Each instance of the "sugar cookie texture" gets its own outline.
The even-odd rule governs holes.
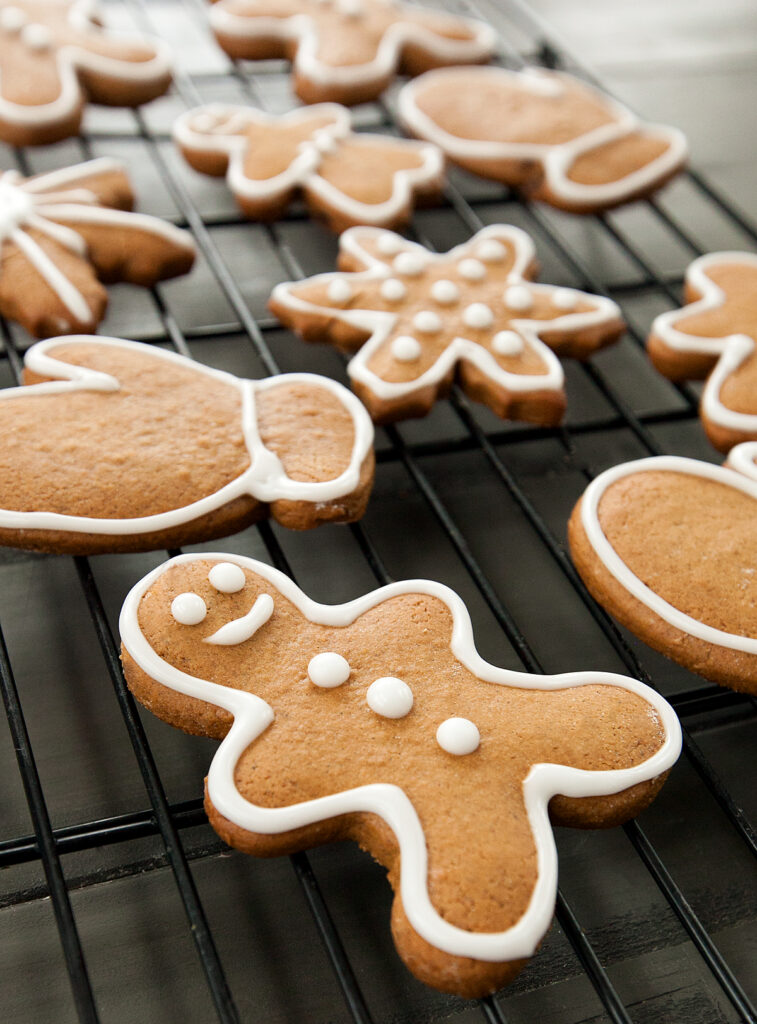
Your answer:
[[[80,554],[171,547],[227,535],[269,515],[292,529],[305,529],[327,522],[353,521],[363,515],[373,478],[372,423],[362,406],[348,390],[328,379],[308,374],[288,374],[257,381],[244,380],[156,347],[118,339],[80,336],[52,339],[33,346],[25,357],[25,387],[0,390],[0,544],[39,550]],[[241,583],[229,569],[214,580],[219,592],[232,593]]]
[[[719,252],[702,256],[688,267],[685,279],[685,298],[688,306],[662,314],[654,320],[647,343],[648,351],[656,369],[674,381],[707,378],[700,403],[700,415],[708,438],[721,452],[727,452],[738,443],[757,439],[757,254],[746,252]]]
[[[499,417],[548,424],[559,423],[565,408],[564,375],[557,355],[582,359],[619,338],[624,328],[618,307],[611,300],[571,289],[531,283],[536,271],[535,249],[529,236],[518,228],[493,224],[446,254],[438,255],[391,232],[367,227],[351,228],[340,237],[339,264],[343,271],[276,286],[269,303],[273,313],[309,341],[327,341],[347,351],[359,350],[347,366],[352,386],[378,423],[427,414],[437,398],[445,395],[455,378],[473,399],[486,403]]]
[[[331,102],[273,117],[253,107],[212,104],[189,110],[176,121],[173,136],[188,163],[199,172],[225,177],[243,213],[254,219],[274,219],[282,215],[293,198],[301,192],[311,212],[324,218],[336,232],[360,223],[394,228],[409,220],[416,198],[428,201],[437,197],[442,187],[444,160],[438,147],[388,136],[353,132],[350,110]]]
[[[676,715],[659,695],[635,680],[601,671],[539,676],[497,668],[476,654],[467,608],[452,590],[424,579],[395,583],[343,605],[318,605],[281,573],[249,558],[211,553],[174,558],[145,577],[128,595],[121,614],[122,659],[130,690],[158,717],[191,733],[226,738],[207,772],[206,809],[212,824],[227,843],[258,856],[288,853],[330,840],[353,838],[385,865],[395,894],[391,930],[400,956],[415,975],[437,988],[471,997],[491,992],[513,977],[535,951],[552,921],[556,889],[556,851],[549,823],[590,827],[614,825],[639,812],[654,797],[681,749]],[[272,600],[272,615],[236,646],[219,647],[208,641],[219,631],[244,620],[264,596]],[[211,574],[219,561],[243,568],[247,586],[231,595],[215,588]],[[185,624],[171,609],[179,594],[194,594],[208,610],[199,625]]]
[[[118,106],[138,106],[160,96],[168,89],[171,80],[170,51],[162,42],[137,35],[109,32],[101,26],[97,7],[89,0],[11,0],[0,3],[0,140],[19,146],[51,143],[78,133],[86,101]]]
[[[306,103],[333,101],[350,105],[377,98],[398,72],[413,75],[444,65],[476,63],[491,59],[497,40],[494,30],[483,22],[392,0],[221,0],[210,9],[210,24],[221,47],[233,58],[259,59],[284,57],[292,61],[294,92]]]
[[[571,212],[588,213],[610,208],[653,193],[683,168],[689,150],[684,135],[675,128],[641,122],[631,111],[584,82],[566,74],[531,67],[519,72],[498,68],[455,68],[432,71],[404,87],[399,96],[399,117],[411,133],[436,143],[452,161],[475,173],[516,188],[530,196]]]
[[[623,624],[652,647],[705,678],[740,691],[757,692],[757,445],[754,441],[733,448],[726,467],[673,456],[655,457],[619,465],[595,478],[572,513],[569,530],[570,547],[575,564],[595,598]]]
[[[119,162],[105,158],[26,178],[11,170],[0,173],[0,314],[17,321],[34,336],[40,337],[93,330],[104,316],[108,294],[101,282],[124,281],[145,286],[187,272],[193,265],[196,250],[190,234],[159,218],[130,212],[134,198],[127,174]]]

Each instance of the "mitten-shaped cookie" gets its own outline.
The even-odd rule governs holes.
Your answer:
[[[211,104],[185,112],[174,125],[174,139],[189,163],[198,171],[219,176],[225,174],[229,186],[245,215],[255,219],[273,219],[281,215],[298,192],[302,193],[311,212],[325,218],[332,229],[338,231],[360,223],[394,228],[408,221],[416,198],[432,199],[442,188],[443,156],[437,146],[381,135],[352,132],[350,110],[337,104],[321,104],[279,116],[268,115],[253,107]]]
[[[47,340],[30,348],[25,361],[25,386],[0,392],[0,543],[38,550],[81,554],[178,546],[233,533],[268,515],[292,529],[306,529],[322,523],[352,521],[362,516],[373,480],[372,423],[362,406],[348,390],[328,379],[308,374],[287,374],[258,381],[244,380],[159,348],[119,339],[80,336]]]
[[[145,286],[187,272],[194,262],[195,248],[190,234],[157,217],[129,212],[134,198],[126,172],[119,162],[104,158],[23,179],[15,170],[0,174],[0,314],[17,321],[36,337],[93,330],[104,316],[108,294],[100,282],[124,281]]]
[[[746,443],[732,450],[726,468],[691,459],[669,456],[655,457],[618,465],[602,473],[589,486],[572,513],[569,531],[571,553],[578,569],[595,598],[623,624],[652,647],[705,678],[740,691],[757,692],[757,443]]]
[[[169,50],[162,42],[139,36],[108,32],[102,27],[93,0],[4,0],[0,5],[0,140],[21,146],[54,142],[78,133],[85,100],[116,106],[137,106],[164,94],[171,81]]]
[[[455,68],[430,72],[404,87],[399,98],[399,118],[412,133],[437,144],[452,161],[475,173],[522,190],[530,196],[571,212],[590,213],[610,208],[653,193],[683,168],[689,150],[684,135],[675,128],[641,122],[631,111],[588,84],[567,74],[532,67],[520,72],[499,68]]]
[[[497,40],[494,30],[482,22],[393,0],[221,0],[210,9],[210,23],[220,45],[231,57],[250,59],[285,57],[293,61],[294,91],[306,103],[334,101],[351,105],[377,98],[398,72],[415,75],[434,67],[487,61],[492,55]]]
[[[226,739],[213,759],[207,779],[206,809],[213,826],[230,845],[257,855],[283,854],[334,839],[354,838],[386,867],[395,893],[391,925],[398,952],[416,976],[440,989],[472,997],[491,992],[513,977],[537,948],[554,914],[557,865],[550,822],[587,828],[610,826],[637,814],[655,796],[681,748],[676,714],[659,695],[635,680],[597,671],[543,677],[496,668],[477,655],[468,612],[459,597],[443,585],[423,580],[394,583],[341,606],[318,605],[280,572],[245,557],[208,554],[180,556],[157,568],[131,590],[121,613],[122,656],[127,681],[135,697],[162,719],[189,732]]]
[[[649,355],[657,369],[673,381],[707,378],[700,403],[700,415],[707,435],[714,446],[724,453],[740,442],[757,439],[757,254],[745,252],[719,252],[700,257],[688,267],[685,280],[685,297],[689,305],[660,315],[654,320],[647,343]]]
[[[529,235],[514,226],[491,225],[446,254],[438,255],[393,233],[369,228],[353,228],[341,235],[339,262],[344,271],[279,285],[273,291],[269,305],[279,318],[309,340],[330,342],[347,351],[359,350],[347,367],[352,385],[378,423],[427,414],[437,398],[446,394],[455,377],[471,397],[486,404],[500,417],[549,424],[559,423],[565,408],[564,375],[556,354],[582,359],[618,339],[625,329],[618,308],[611,300],[568,288],[531,283],[536,271],[535,249]]]

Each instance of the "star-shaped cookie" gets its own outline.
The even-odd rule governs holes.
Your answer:
[[[306,103],[333,101],[350,105],[375,99],[399,72],[415,75],[434,67],[481,62],[491,58],[496,44],[496,32],[482,22],[392,0],[220,0],[210,11],[211,26],[221,47],[233,58],[256,59],[286,57],[293,61],[294,91]]]
[[[311,211],[325,218],[336,232],[360,223],[394,228],[408,221],[416,196],[428,201],[441,191],[444,159],[438,147],[377,134],[353,133],[350,111],[339,104],[320,104],[274,117],[252,107],[212,104],[189,110],[175,122],[173,137],[187,160],[196,170],[213,175],[223,175],[244,213],[251,218],[270,219],[280,216],[297,193],[301,191]]]
[[[536,268],[534,244],[526,233],[512,226],[490,225],[447,254],[436,254],[391,232],[364,227],[352,228],[341,236],[339,263],[346,270],[276,286],[268,305],[278,317],[308,340],[328,341],[347,351],[359,350],[347,366],[352,385],[378,423],[427,414],[437,397],[445,395],[455,377],[471,397],[486,404],[500,417],[549,424],[559,423],[565,409],[564,376],[557,355],[582,359],[619,338],[625,328],[618,308],[611,300],[568,288],[532,283]]]
[[[124,281],[145,286],[190,270],[196,251],[190,234],[157,217],[129,212],[134,195],[122,164],[103,158],[25,179],[15,171],[0,173],[0,314],[17,321],[36,337],[92,330],[104,316],[108,294],[100,282]]]
[[[657,369],[673,381],[708,378],[702,394],[699,414],[711,443],[723,453],[740,442],[757,439],[757,254],[746,252],[719,252],[702,256],[688,267],[685,280],[685,296],[688,306],[661,314],[654,320],[647,343],[649,355]]]
[[[133,35],[108,32],[101,26],[94,0],[1,0],[0,5],[0,139],[15,145],[33,145],[53,142],[78,133],[85,100],[116,106],[138,106],[164,93],[171,82],[169,50],[162,42]]]

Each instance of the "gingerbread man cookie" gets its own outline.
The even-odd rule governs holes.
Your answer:
[[[737,690],[757,692],[757,443],[746,443],[732,450],[727,467],[671,456],[653,457],[615,466],[598,476],[589,486],[571,516],[569,536],[573,560],[595,598],[623,624],[653,648],[708,679]]]
[[[688,267],[685,280],[686,307],[661,314],[654,320],[647,343],[649,355],[657,369],[673,381],[708,378],[701,397],[700,413],[705,431],[714,446],[724,453],[740,442],[757,439],[757,254],[745,252],[720,252],[702,256]]]
[[[689,153],[685,137],[678,129],[641,122],[630,110],[584,82],[564,73],[531,67],[519,72],[498,68],[454,68],[430,72],[404,87],[399,96],[399,117],[412,133],[437,144],[451,160],[472,172],[522,190],[529,196],[571,212],[592,213],[650,195],[681,170]]]
[[[416,197],[436,198],[442,189],[444,160],[438,147],[381,135],[353,133],[350,110],[337,104],[321,104],[276,117],[251,107],[211,104],[188,111],[175,122],[174,138],[189,164],[198,171],[219,176],[225,174],[227,182],[244,214],[254,219],[273,219],[279,217],[300,190],[312,212],[325,218],[332,230],[339,231],[359,223],[396,228],[409,220]]]
[[[529,235],[514,226],[491,225],[446,254],[438,255],[393,233],[371,228],[351,228],[340,237],[340,266],[349,272],[330,273],[275,287],[269,305],[278,317],[308,340],[329,341],[347,351],[360,349],[347,366],[352,385],[378,423],[427,414],[436,399],[447,392],[456,374],[464,391],[502,417],[548,424],[559,423],[565,408],[562,368],[554,353],[583,359],[620,337],[624,328],[618,307],[611,300],[568,288],[531,283],[536,270],[535,250]]]
[[[642,810],[656,794],[680,750],[680,729],[674,712],[660,696],[632,678],[592,671],[543,676],[502,669],[484,661],[475,649],[469,615],[463,601],[447,587],[424,579],[393,583],[342,606],[317,605],[282,573],[252,559],[213,553],[181,556],[161,565],[132,589],[121,612],[122,658],[129,688],[156,716],[191,733],[226,738],[207,772],[206,811],[224,841],[246,852],[262,855],[288,853],[330,840],[353,838],[386,866],[395,895],[391,927],[398,951],[413,974],[435,987],[472,998],[492,991],[513,977],[535,951],[550,924],[555,902],[557,863],[550,823],[597,828],[619,823]]]
[[[0,543],[37,550],[81,554],[179,546],[233,533],[268,515],[292,529],[305,529],[327,522],[353,521],[363,515],[373,478],[372,423],[352,393],[331,380],[310,374],[286,374],[259,381],[243,380],[159,348],[118,339],[81,336],[51,339],[31,347],[25,359],[25,387],[0,390]]]
[[[351,105],[376,99],[398,72],[413,75],[444,65],[475,63],[491,59],[496,43],[496,33],[485,23],[393,0],[220,0],[210,11],[211,26],[221,47],[233,58],[258,59],[285,57],[293,61],[294,91],[306,103],[334,101]]]
[[[106,311],[107,293],[100,281],[124,281],[145,286],[187,272],[194,262],[195,248],[190,234],[157,217],[130,213],[134,195],[122,164],[105,158],[24,179],[13,170],[0,174],[0,314],[17,321],[36,337],[95,329]]]
[[[0,5],[0,140],[19,146],[51,143],[78,133],[86,99],[109,105],[136,106],[163,95],[171,81],[169,50],[163,43],[138,36],[111,33],[102,28],[93,0],[1,0]]]

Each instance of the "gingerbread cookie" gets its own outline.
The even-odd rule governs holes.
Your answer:
[[[220,0],[210,10],[211,26],[221,47],[233,58],[260,59],[285,57],[293,61],[294,91],[306,103],[332,101],[352,105],[377,98],[398,72],[414,75],[438,66],[489,61],[496,45],[496,33],[485,23],[393,0]]]
[[[738,690],[757,693],[757,471],[754,460],[757,444],[751,443],[734,448],[727,467],[671,456],[653,457],[615,466],[591,482],[570,519],[569,538],[574,563],[597,601],[650,646],[703,677]]]
[[[522,190],[529,196],[570,212],[587,213],[610,208],[653,193],[683,168],[689,150],[684,136],[678,129],[641,122],[631,111],[581,80],[563,73],[532,67],[519,72],[498,68],[456,68],[430,72],[404,87],[399,96],[399,118],[412,133],[437,144],[451,160],[470,171]]]
[[[352,132],[350,110],[337,104],[321,104],[276,117],[251,107],[211,104],[188,111],[174,125],[174,138],[188,162],[198,171],[219,176],[223,174],[241,209],[249,218],[272,219],[279,217],[300,190],[312,212],[325,218],[335,232],[357,224],[397,227],[409,220],[416,197],[436,198],[442,189],[444,160],[437,146],[379,135]]]
[[[169,50],[163,43],[138,36],[111,33],[102,28],[93,0],[1,0],[0,6],[0,140],[20,146],[50,143],[78,133],[85,100],[116,106],[137,106],[162,95],[171,83]]]
[[[330,840],[353,838],[386,866],[395,895],[391,926],[398,951],[411,971],[431,986],[472,998],[491,992],[513,977],[535,951],[551,923],[556,891],[556,852],[549,823],[597,828],[620,823],[643,809],[656,794],[680,750],[680,729],[674,712],[659,695],[634,679],[598,671],[539,676],[494,667],[477,655],[466,605],[450,588],[424,579],[393,583],[342,606],[317,605],[281,572],[248,558],[213,553],[180,556],[158,567],[131,590],[121,612],[122,658],[129,688],[156,716],[191,733],[226,739],[209,767],[205,806],[211,822],[226,843],[258,856],[288,853]]]
[[[498,416],[547,424],[559,423],[565,408],[562,368],[554,353],[583,359],[620,337],[624,328],[618,307],[610,300],[568,288],[531,283],[536,270],[535,250],[529,235],[514,226],[491,225],[446,254],[438,255],[393,233],[371,228],[353,228],[341,235],[339,265],[349,272],[330,273],[276,287],[268,304],[278,317],[308,340],[328,341],[347,351],[359,350],[347,367],[353,387],[378,423],[427,414],[436,399],[447,392],[455,376],[469,396],[488,405]]]
[[[195,248],[190,234],[157,217],[130,213],[134,195],[122,164],[104,158],[24,179],[15,171],[0,173],[0,314],[17,321],[35,337],[93,330],[105,314],[108,294],[100,282],[124,281],[145,286],[187,272],[194,262]]]
[[[746,252],[720,252],[702,256],[688,267],[685,280],[685,298],[689,305],[660,315],[654,320],[647,343],[649,355],[657,369],[673,381],[708,378],[701,397],[700,413],[705,430],[712,444],[724,453],[740,442],[757,439],[757,356],[755,349],[757,338],[757,255]]]
[[[358,400],[338,383],[312,374],[288,374],[257,381],[243,380],[162,349],[118,339],[81,336],[51,339],[31,347],[25,358],[25,381],[29,386],[0,390],[0,543],[36,550],[82,554],[179,546],[233,533],[268,515],[292,529],[307,529],[325,522],[353,521],[363,515],[373,478],[372,424]]]

